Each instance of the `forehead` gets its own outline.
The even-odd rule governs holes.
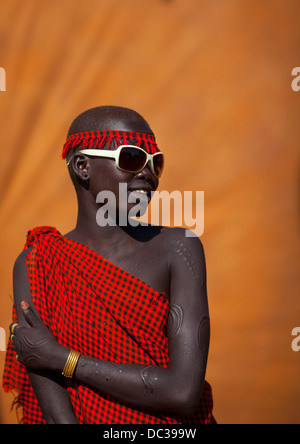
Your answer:
[[[108,119],[106,120],[101,120],[101,124],[98,125],[97,130],[104,131],[124,131],[136,133],[140,133],[153,134],[153,133],[146,121],[140,120],[137,121],[128,119]]]

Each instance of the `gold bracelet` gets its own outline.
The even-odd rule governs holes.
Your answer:
[[[64,368],[62,374],[64,376],[68,378],[72,378],[76,368],[78,361],[80,357],[80,352],[74,350],[70,350],[70,352]]]

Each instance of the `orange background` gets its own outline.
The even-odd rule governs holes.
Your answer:
[[[205,231],[202,237],[207,259],[212,335],[207,377],[213,386],[216,418],[221,423],[300,423],[300,383],[299,372],[300,354],[292,351],[292,329],[300,325],[299,294],[299,204],[299,136],[300,94],[291,90],[292,68],[299,66],[300,28],[299,24],[300,6],[298,0],[183,0],[50,0],[0,0],[0,65],[6,69],[7,91],[0,93],[1,189],[0,223],[1,241],[1,301],[0,326],[8,330],[11,307],[13,262],[23,247],[27,230],[38,225],[55,225],[63,234],[73,227],[76,214],[76,199],[64,165],[59,156],[71,120],[79,113],[93,106],[112,104],[134,108],[146,118],[155,132],[160,146],[166,154],[167,165],[159,190],[205,190]],[[10,413],[11,395],[1,394],[0,423],[15,423],[15,416]],[[4,355],[1,351],[0,370],[2,374]]]

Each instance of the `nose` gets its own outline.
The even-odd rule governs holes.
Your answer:
[[[149,161],[145,166],[140,172],[136,173],[136,178],[141,180],[145,180],[157,187],[158,185],[159,180],[154,175],[151,171],[149,165]]]

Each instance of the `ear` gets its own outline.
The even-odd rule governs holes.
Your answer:
[[[89,179],[89,158],[83,154],[78,152],[74,154],[72,160],[71,159],[72,168],[77,178],[82,182],[87,182]]]

